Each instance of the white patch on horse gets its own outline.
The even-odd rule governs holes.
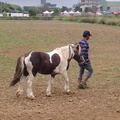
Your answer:
[[[32,73],[32,70],[33,66],[31,61],[30,60],[30,59],[32,52],[25,58],[25,63],[27,66],[27,70],[29,74],[29,78],[27,84],[28,85],[27,90],[27,97],[31,99],[34,99],[35,97],[33,94],[32,87],[32,83],[34,79],[34,77]]]
[[[49,54],[50,59],[50,63],[52,63],[52,58],[53,54],[57,53],[55,49],[54,51],[50,52],[47,52],[48,56]]]
[[[31,62],[30,59],[32,52],[25,58],[25,64],[30,67],[33,67]]]

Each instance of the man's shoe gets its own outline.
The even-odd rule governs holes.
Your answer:
[[[83,89],[89,88],[88,87],[85,81],[82,81],[78,86],[78,88]]]
[[[83,85],[80,83],[78,86],[79,89],[84,89]]]

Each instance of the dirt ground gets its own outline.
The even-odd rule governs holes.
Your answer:
[[[96,88],[91,84],[89,84],[89,89],[81,90],[77,88],[77,84],[71,83],[71,92],[68,96],[64,91],[62,82],[58,84],[57,81],[55,83],[53,87],[52,93],[53,93],[52,97],[47,97],[45,92],[47,85],[42,83],[42,86],[39,82],[39,80],[37,80],[34,84],[34,90],[33,88],[36,97],[34,100],[30,100],[26,98],[26,94],[22,95],[19,99],[15,95],[16,88],[13,89],[15,90],[8,90],[14,88],[6,88],[1,90],[1,95],[2,97],[0,101],[0,120],[79,120],[119,120],[120,118],[120,91],[115,88],[117,87],[112,87],[114,83],[107,81],[108,83],[105,84],[109,84],[107,88],[102,89]]]
[[[108,35],[109,35],[109,39],[106,39],[105,43],[100,42],[102,41],[94,42],[90,43],[92,49],[91,52],[91,59],[93,63],[94,74],[93,75],[88,82],[89,89],[78,89],[77,86],[78,85],[77,81],[77,77],[79,68],[75,61],[71,62],[70,68],[68,71],[68,76],[70,80],[70,89],[71,91],[69,95],[64,92],[64,81],[62,76],[58,75],[55,79],[54,83],[52,87],[52,97],[47,97],[46,94],[47,83],[50,76],[37,75],[36,79],[33,84],[33,91],[36,98],[34,100],[30,100],[26,98],[26,90],[25,83],[24,87],[25,91],[23,95],[18,98],[16,96],[16,92],[18,85],[10,88],[9,85],[12,79],[14,72],[15,68],[11,68],[9,74],[9,70],[5,69],[1,71],[0,86],[0,120],[120,120],[120,76],[119,67],[120,63],[115,61],[119,61],[120,51],[116,48],[120,48],[119,43],[120,43],[119,38],[120,32],[114,32],[116,31],[120,31],[120,28],[114,27],[107,27],[98,25],[92,26],[94,25],[89,25],[89,27],[92,32],[94,39],[101,39]],[[16,48],[12,48],[7,51],[3,49],[0,50],[1,54],[8,57],[12,57],[16,59],[19,53],[20,54],[24,53],[33,46],[28,46],[25,50],[23,45],[22,49],[21,47]],[[70,30],[74,30],[75,29],[83,31],[85,26],[87,28],[87,24],[77,24],[72,23],[72,25],[70,26],[71,23],[67,23],[65,30],[69,29]],[[57,25],[57,29],[59,29],[63,23],[53,23]],[[8,64],[12,64],[11,67],[15,66],[15,62],[13,61]],[[117,42],[112,43],[113,38],[117,39]],[[111,50],[114,55],[111,57],[109,57],[111,54]],[[73,37],[72,36],[72,31],[70,32],[69,36]],[[99,31],[100,35],[94,36],[98,33],[96,32]],[[111,44],[115,45],[111,48]],[[73,28],[73,24],[74,24],[75,28]],[[78,33],[75,33],[77,37]],[[74,38],[71,38],[70,41]],[[118,50],[118,52],[114,51]],[[67,35],[63,36],[66,37]],[[116,34],[111,34],[114,33]]]

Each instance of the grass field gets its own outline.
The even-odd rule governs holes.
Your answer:
[[[0,94],[0,120],[63,120],[119,120],[120,118],[120,56],[120,27],[102,25],[90,24],[75,23],[71,22],[47,21],[18,21],[9,21],[0,21]],[[90,50],[90,57],[94,71],[93,76],[88,80],[89,89],[83,90],[77,89],[77,79],[79,68],[76,62],[72,59],[68,72],[68,76],[70,80],[70,88],[71,92],[70,95],[66,95],[63,89],[64,85],[64,81],[61,75],[56,76],[56,80],[52,90],[53,96],[51,97],[46,97],[46,92],[47,84],[49,77],[38,74],[34,82],[33,86],[33,90],[36,97],[33,101],[26,99],[26,93],[22,96],[20,98],[16,98],[16,94],[17,86],[9,88],[9,85],[13,77],[15,69],[16,63],[17,58],[21,55],[30,51],[43,51],[41,52],[51,51],[57,47],[63,46],[69,44],[79,42],[80,39],[82,39],[82,34],[84,30],[89,30],[92,35],[91,39],[89,40]]]

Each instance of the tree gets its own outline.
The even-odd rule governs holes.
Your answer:
[[[22,11],[22,8],[20,6],[16,5],[9,4],[0,2],[0,4],[1,12],[5,12],[3,11],[8,12],[12,12],[13,10],[17,10]]]
[[[30,16],[36,16],[36,12],[35,9],[31,8],[28,10]]]
[[[85,13],[89,12],[93,12],[92,8],[88,7],[86,7],[84,12],[87,12]]]
[[[38,7],[39,11],[40,15],[41,14],[45,11],[48,10],[46,11],[51,11],[51,9],[46,7]]]
[[[69,9],[65,6],[62,6],[61,12],[67,11]]]
[[[80,11],[81,12],[82,11],[79,4],[75,6],[75,11]]]
[[[60,11],[59,10],[57,7],[55,10],[54,8],[54,12],[53,15],[58,16]]]
[[[12,11],[7,5],[3,5],[5,6],[2,6],[2,12],[12,12]]]

